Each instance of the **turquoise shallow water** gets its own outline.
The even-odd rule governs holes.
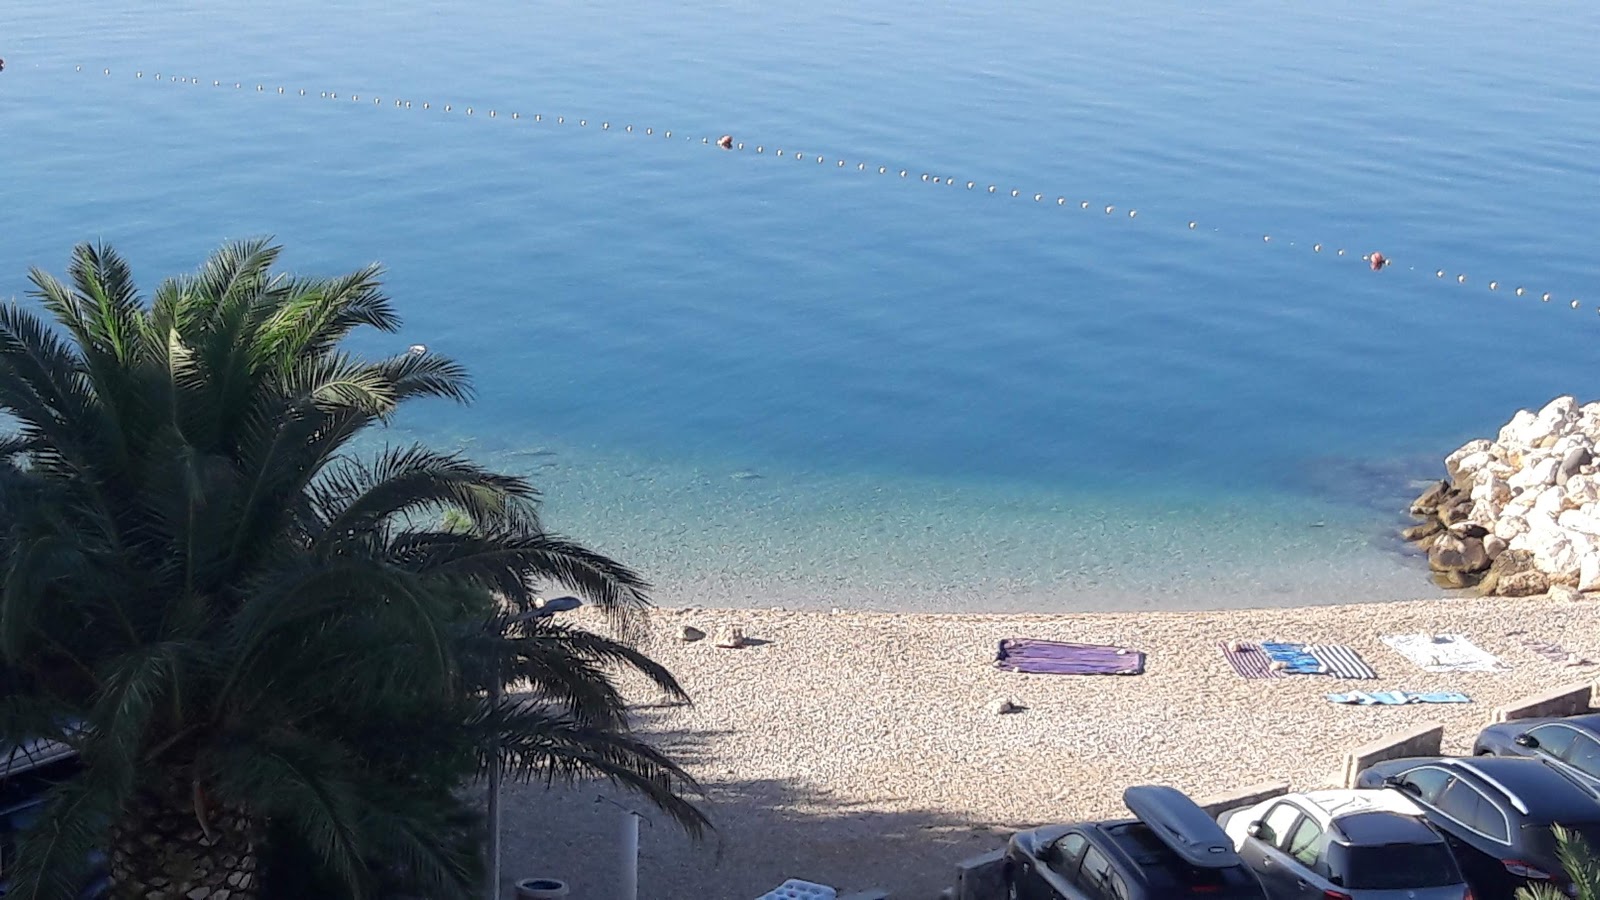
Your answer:
[[[294,266],[333,272],[381,259],[408,328],[362,346],[383,353],[419,340],[465,360],[476,374],[481,398],[471,409],[416,408],[392,439],[423,437],[535,476],[548,493],[550,523],[643,567],[666,602],[771,603],[963,610],[1295,603],[1429,594],[1424,573],[1386,538],[1411,481],[1433,476],[1448,449],[1561,392],[1586,396],[1597,358],[1600,149],[1600,11],[1555,2],[1520,4],[1515,15],[1442,3],[1218,4],[865,4],[582,4],[173,3],[132,13],[101,0],[0,9],[1,296],[23,294],[29,264],[59,270],[73,241],[102,237],[124,249],[147,280],[191,266],[224,237],[276,234]],[[729,154],[699,142],[725,132],[747,145]],[[1375,275],[1358,258],[1374,248],[1396,261]]]

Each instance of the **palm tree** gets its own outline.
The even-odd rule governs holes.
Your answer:
[[[707,821],[685,796],[698,788],[682,768],[630,732],[615,673],[637,670],[673,699],[687,699],[671,675],[632,646],[648,587],[630,568],[543,530],[529,483],[420,446],[390,447],[365,460],[350,456],[349,443],[414,398],[470,399],[463,369],[428,351],[367,362],[339,349],[346,335],[363,326],[393,333],[399,323],[372,267],[335,279],[295,278],[272,271],[280,249],[260,240],[224,246],[193,275],[166,280],[145,304],[123,259],[105,246],[77,246],[66,283],[34,270],[34,293],[57,327],[12,302],[0,311],[0,464],[0,744],[43,736],[77,748],[82,773],[54,790],[18,854],[11,898],[73,897],[95,848],[108,848],[115,896],[247,900],[306,866],[323,896],[369,896],[391,882],[435,899],[469,896],[481,874],[481,827],[455,790],[497,761],[509,777],[562,780],[601,777],[642,793],[695,834]],[[539,591],[556,584],[577,592],[607,614],[612,637],[528,615]]]
[[[1581,836],[1558,824],[1552,827],[1557,846],[1558,857],[1575,890],[1574,894],[1568,894],[1553,885],[1543,884],[1535,886],[1519,888],[1516,893],[1517,900],[1584,900],[1600,900],[1600,861]]]

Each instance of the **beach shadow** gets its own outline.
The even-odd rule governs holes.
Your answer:
[[[988,822],[911,806],[902,797],[884,796],[868,801],[838,797],[813,783],[793,778],[742,778],[733,772],[750,764],[719,758],[715,747],[720,732],[687,732],[666,727],[665,710],[641,708],[638,727],[659,748],[696,773],[705,791],[701,804],[716,829],[697,842],[643,800],[602,783],[547,787],[542,783],[506,785],[502,798],[502,887],[508,897],[516,879],[539,876],[567,880],[574,898],[611,898],[621,894],[627,808],[640,813],[639,895],[657,900],[690,900],[694,898],[757,898],[791,877],[830,885],[845,893],[872,888],[890,889],[896,897],[932,897],[954,881],[955,862],[1002,846],[1012,832],[1038,823]]]

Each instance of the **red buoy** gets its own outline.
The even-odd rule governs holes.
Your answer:
[[[726,150],[732,149],[733,143],[733,138],[729,135],[723,135],[716,142],[719,147]]]
[[[1373,271],[1378,271],[1385,267],[1389,262],[1381,252],[1373,252],[1370,258],[1370,266]]]

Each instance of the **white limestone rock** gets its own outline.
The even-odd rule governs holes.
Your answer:
[[[1557,523],[1559,527],[1569,532],[1576,532],[1591,536],[1600,536],[1600,519],[1582,510],[1565,510],[1558,516]]]
[[[1527,458],[1523,469],[1509,477],[1506,482],[1511,489],[1519,488],[1530,489],[1554,485],[1562,459],[1548,452],[1542,452],[1537,455],[1531,455]]]
[[[1509,515],[1503,515],[1493,524],[1492,533],[1495,537],[1507,542],[1511,541],[1520,535],[1527,533],[1529,529],[1528,521],[1521,516]]]
[[[1589,553],[1583,557],[1580,562],[1579,577],[1577,587],[1578,591],[1587,591],[1600,590],[1600,553]]]
[[[1508,448],[1530,446],[1531,440],[1527,437],[1538,420],[1535,413],[1524,409],[1517,412],[1507,424],[1500,429],[1495,443]]]

